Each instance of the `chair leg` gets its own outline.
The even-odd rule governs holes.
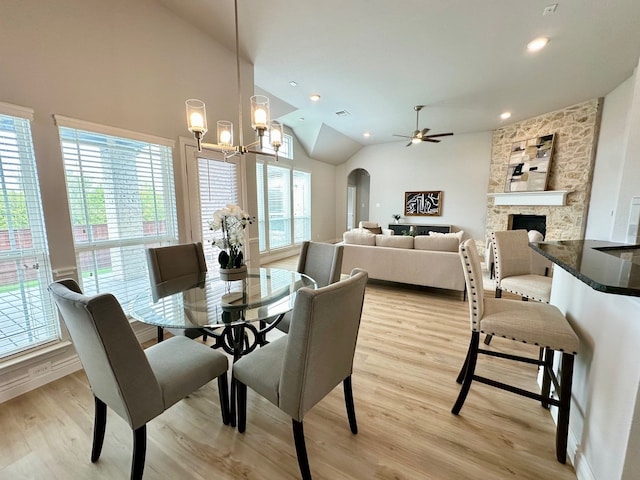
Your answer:
[[[462,384],[462,382],[465,376],[470,354],[471,346],[469,346],[461,369],[456,379],[457,384]]]
[[[237,404],[237,427],[239,432],[242,433],[246,430],[246,414],[247,392],[247,386],[241,382],[236,380]]]
[[[490,345],[492,339],[492,335],[488,334],[485,336],[484,343],[486,345]]]
[[[553,367],[554,350],[547,347],[540,350],[544,352],[542,357],[543,363],[543,377],[542,382],[541,395],[543,399],[541,403],[543,408],[549,409],[550,405],[547,400],[550,396],[551,376],[551,370]]]
[[[562,358],[559,399],[560,403],[558,411],[558,419],[556,437],[556,452],[557,460],[561,463],[566,463],[567,445],[571,398],[572,381],[574,361],[574,355],[563,352]]]
[[[458,415],[462,407],[470,388],[475,370],[477,361],[479,342],[479,332],[474,331],[472,334],[468,354],[468,362],[465,372],[464,378],[460,392],[452,411],[453,414]]]
[[[344,379],[343,384],[345,400],[346,407],[350,428],[353,434],[357,434],[358,432],[356,417],[352,390],[351,375]]]
[[[302,421],[299,422],[294,419],[292,419],[293,432],[296,451],[300,470],[302,478],[302,480],[312,480],[307,454]]]
[[[501,298],[502,296],[502,290],[500,288],[496,287],[495,294],[495,298]]]
[[[221,408],[222,420],[224,425],[229,425],[230,421],[229,400],[229,391],[228,386],[227,373],[225,372],[218,377],[218,385],[220,406]]]
[[[104,441],[106,423],[107,411],[106,404],[96,397],[94,396],[95,411],[94,426],[93,443],[91,457],[91,462],[94,463],[99,459]]]
[[[159,343],[163,341],[164,337],[164,332],[163,327],[157,327],[157,343]]]
[[[131,480],[141,480],[143,476],[146,452],[146,425],[143,425],[134,431],[134,445],[131,475]]]

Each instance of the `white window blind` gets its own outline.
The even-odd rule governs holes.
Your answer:
[[[178,243],[172,155],[172,149],[168,146],[96,132],[60,126],[60,133],[77,264],[82,288],[86,294],[106,292],[113,293],[124,306],[150,284],[145,251],[147,247]]]
[[[294,228],[294,243],[300,243],[311,238],[311,173],[293,170],[293,206]]]
[[[217,259],[220,250],[216,247],[212,246],[211,242],[213,235],[209,225],[215,211],[229,204],[241,205],[240,180],[240,166],[237,159],[231,159],[226,161],[207,158],[197,158],[202,237],[204,250],[209,269],[219,267]]]
[[[267,249],[266,242],[266,227],[265,204],[265,186],[264,182],[265,178],[264,171],[264,162],[256,161],[257,203],[258,210],[257,215],[259,237],[259,251],[263,252]]]
[[[47,289],[52,278],[38,181],[29,120],[0,113],[0,332],[0,357],[6,357],[27,349],[59,340],[60,334],[57,312]]]

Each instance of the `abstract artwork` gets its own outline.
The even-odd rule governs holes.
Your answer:
[[[442,191],[424,191],[420,192],[405,192],[405,207],[404,216],[441,216],[442,200]]]
[[[550,134],[514,143],[511,148],[507,173],[505,188],[505,192],[519,192],[542,191],[546,190],[551,159],[553,151],[554,141],[554,134]]]

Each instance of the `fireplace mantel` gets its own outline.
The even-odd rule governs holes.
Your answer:
[[[565,190],[556,190],[554,191],[517,192],[497,193],[488,193],[487,196],[494,198],[494,205],[547,206],[562,206],[566,205],[566,198],[569,191]]]

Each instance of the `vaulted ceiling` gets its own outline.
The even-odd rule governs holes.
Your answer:
[[[474,0],[324,0],[316,2],[289,0],[238,0],[240,54],[254,64],[256,91],[271,97],[272,115],[290,126],[310,157],[340,165],[363,146],[396,141],[401,149],[408,141],[392,134],[410,135],[416,127],[414,105],[426,105],[420,114],[420,128],[429,127],[432,133],[451,132],[458,134],[489,130],[599,96],[604,96],[632,74],[640,55],[640,0],[559,0],[553,14],[542,14],[554,1]],[[156,0],[167,8],[212,37],[235,52],[234,0]],[[527,43],[540,35],[550,38],[546,48],[534,54],[526,50]],[[438,144],[426,143],[411,148],[437,149]],[[315,104],[308,97],[314,92],[322,96]],[[503,111],[513,112],[508,120],[499,119]],[[335,114],[346,110],[348,115]]]

